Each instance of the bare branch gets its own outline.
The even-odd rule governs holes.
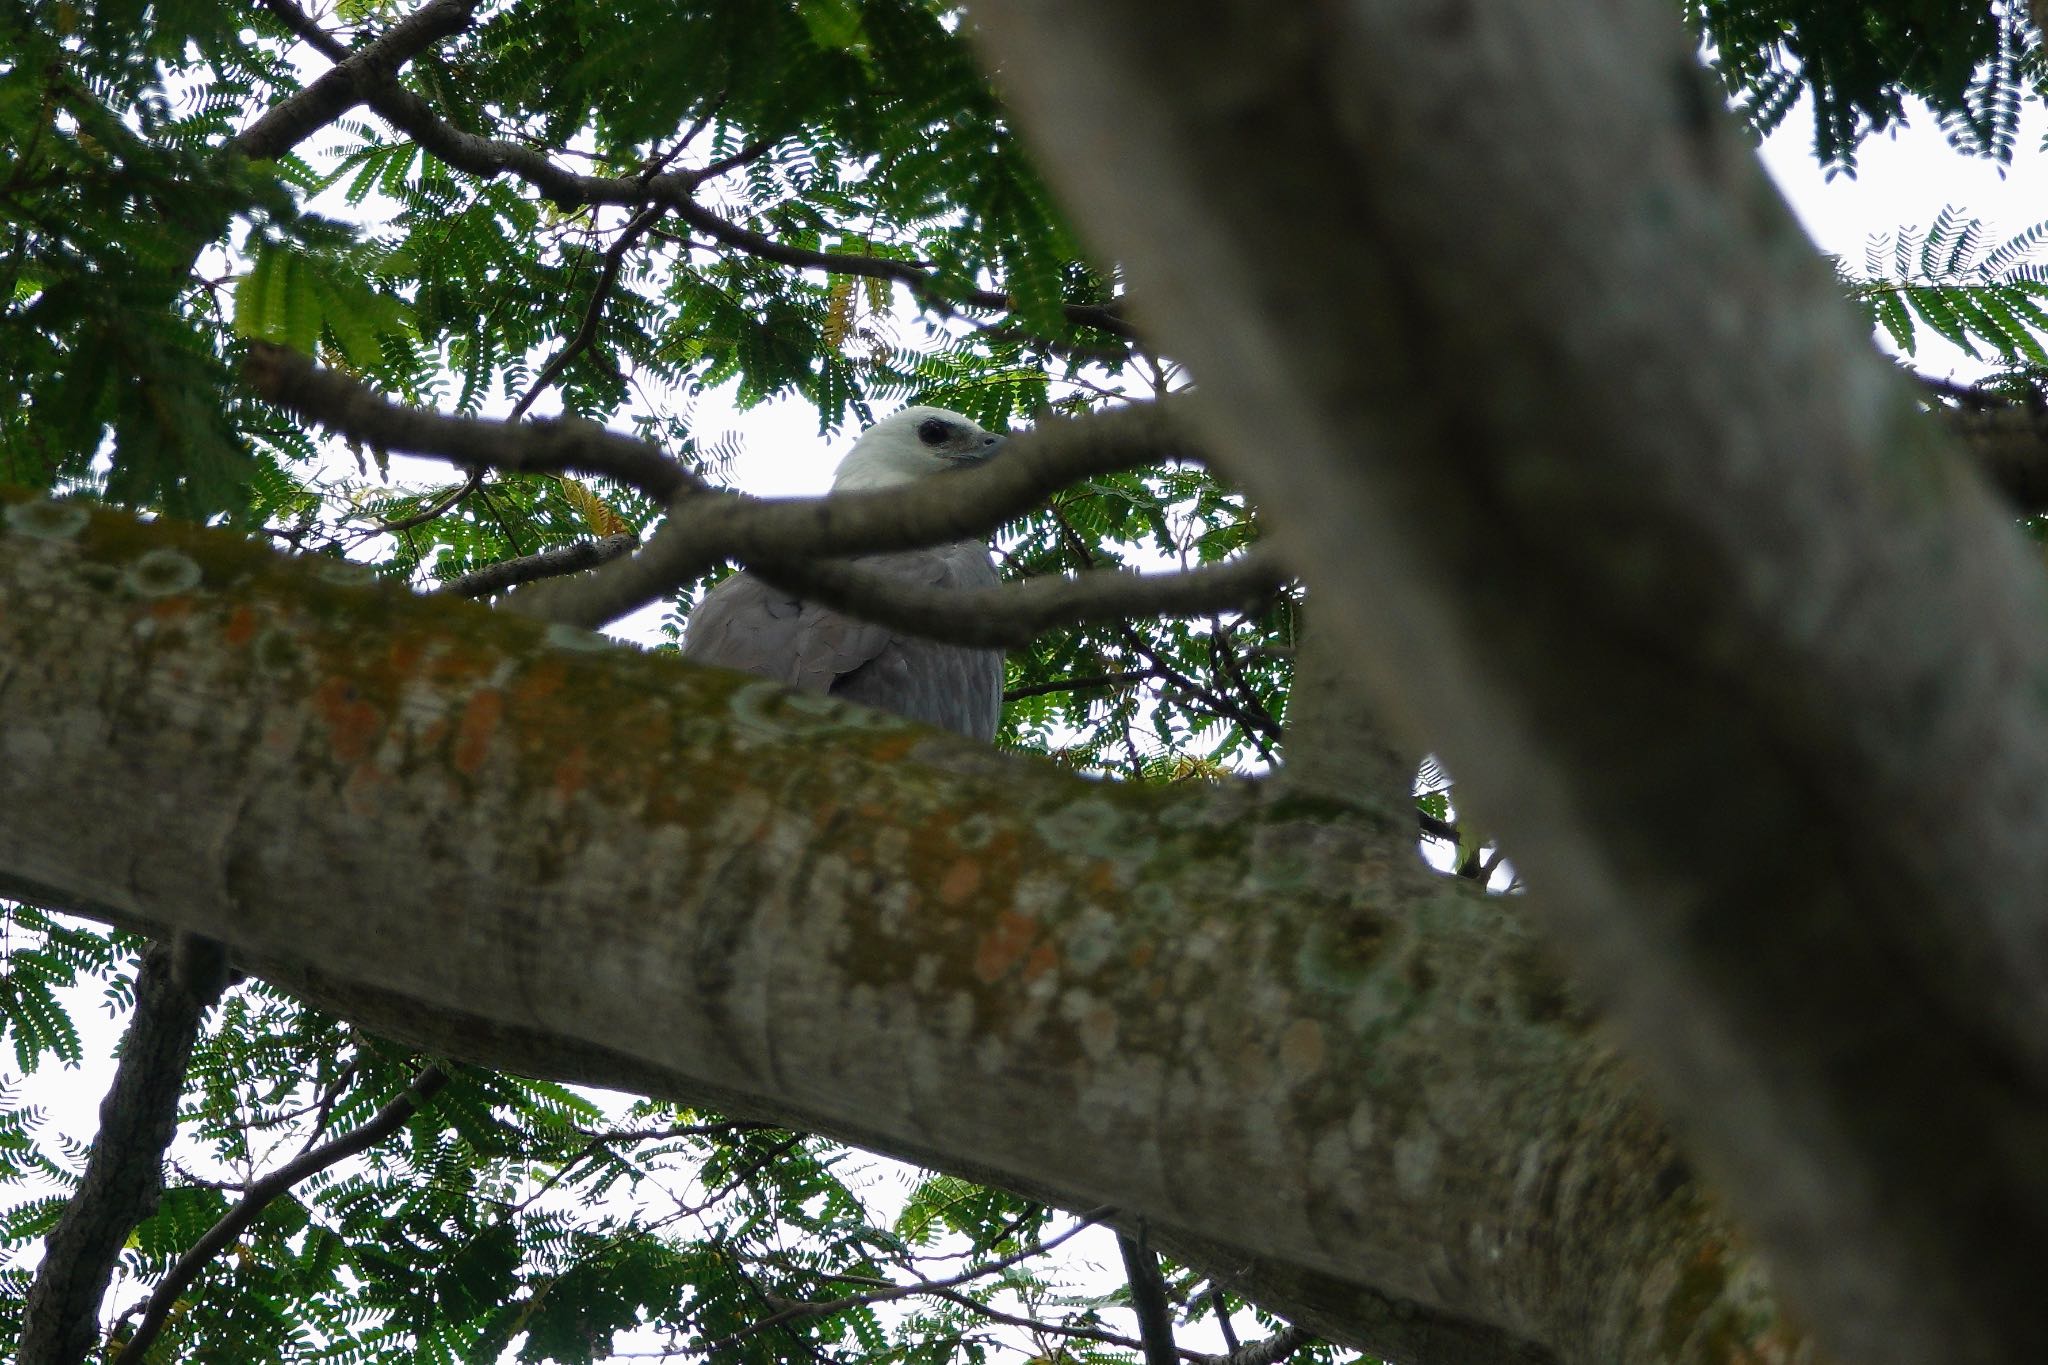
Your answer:
[[[283,347],[261,342],[252,344],[243,372],[255,389],[266,398],[342,434],[386,449],[445,459],[464,467],[540,473],[580,472],[613,478],[662,503],[697,483],[690,474],[651,445],[574,417],[542,419],[521,424],[452,417],[390,403],[356,380],[318,366],[304,356]]]
[[[434,42],[459,32],[468,22],[479,0],[432,0],[394,25],[389,31],[342,60],[303,89],[275,105],[233,139],[229,148],[257,161],[277,157],[364,100],[370,87],[395,82],[396,71]],[[291,23],[276,4],[270,8]]]
[[[350,55],[347,46],[323,29],[315,19],[290,0],[261,0],[262,6],[296,36],[335,62],[341,62]]]
[[[1200,616],[1223,610],[1255,610],[1280,589],[1289,577],[1266,550],[1256,547],[1239,558],[1181,573],[1146,575],[1117,570],[1094,570],[1072,578],[1039,578],[991,589],[966,590],[929,587],[851,562],[776,563],[750,566],[757,577],[804,598],[922,638],[978,647],[1017,648],[1054,626],[1149,616]]]
[[[1135,685],[1158,676],[1156,670],[1144,669],[1080,677],[1071,677],[1009,689],[1003,694],[1005,703],[1053,693],[1116,689]]]
[[[663,206],[655,205],[641,211],[623,229],[618,237],[605,251],[599,275],[578,330],[548,363],[511,410],[510,421],[522,418],[537,398],[562,372],[573,358],[589,345],[594,338],[606,303],[611,295],[624,256],[658,221],[665,211]]]
[[[1050,492],[1078,478],[1193,454],[1171,405],[1135,405],[1079,419],[1047,419],[987,465],[899,489],[834,494],[827,498],[760,501],[706,491],[687,471],[649,444],[573,418],[516,423],[452,417],[393,404],[358,383],[279,346],[253,345],[245,371],[260,394],[353,439],[462,464],[525,472],[580,472],[612,477],[666,503],[686,491],[643,553],[581,581],[518,595],[508,605],[517,612],[588,626],[601,625],[660,597],[724,559],[743,559],[773,583],[923,636],[970,644],[1017,645],[1052,625],[1133,615],[1195,615],[1259,605],[1286,577],[1279,568],[1258,554],[1186,574],[1153,576],[1106,572],[979,593],[925,591],[856,564],[794,564],[796,557],[887,552],[979,535],[1039,504]]]
[[[973,1265],[951,1276],[904,1285],[893,1285],[866,1293],[825,1301],[787,1304],[738,1332],[695,1350],[716,1358],[731,1347],[770,1328],[792,1321],[828,1316],[851,1308],[869,1306],[924,1294],[936,1294],[1001,1271],[1023,1261],[1049,1252],[1115,1212],[1104,1206],[1079,1215],[1074,1226],[1057,1235],[1025,1247],[1010,1255]]]

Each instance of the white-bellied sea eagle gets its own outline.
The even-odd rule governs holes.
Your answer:
[[[1002,651],[936,643],[868,622],[782,592],[743,570],[708,592],[688,621],[682,653],[695,661],[748,672],[797,688],[870,705],[984,741],[992,739],[1000,717],[1004,677]],[[1003,440],[957,412],[914,405],[883,419],[864,432],[836,469],[833,490],[876,489],[905,484],[992,456]],[[857,564],[915,582],[942,588],[988,588],[999,581],[986,543],[963,541],[926,549],[861,556]]]

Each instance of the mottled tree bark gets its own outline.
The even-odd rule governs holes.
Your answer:
[[[2048,768],[2048,600],[2036,565],[1971,467],[1882,358],[1719,108],[1675,10],[1655,0],[1564,7],[1545,0],[1335,0],[1281,7],[1245,0],[980,0],[973,7],[999,80],[1084,229],[1124,268],[1153,344],[1190,365],[1216,447],[1246,483],[1383,712],[1416,717],[1460,778],[1460,796],[1511,844],[1553,931],[1613,1005],[1676,1113],[1836,1351],[1863,1362],[2048,1360],[2037,1264],[2048,1230]]]
[[[1166,1251],[1237,1273],[1246,1291],[1340,1339],[1412,1361],[1721,1360],[1778,1343],[1787,1329],[1619,1062],[1551,972],[1520,913],[1452,883],[1413,877],[1413,826],[1314,796],[1107,787],[864,711],[448,601],[330,580],[347,566],[284,561],[229,537],[30,500],[0,515],[0,887],[156,932],[186,929],[232,944],[238,963],[368,1024],[464,1058],[720,1105],[1084,1206],[1115,1204]]]

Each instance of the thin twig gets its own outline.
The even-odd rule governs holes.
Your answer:
[[[430,1066],[421,1071],[407,1089],[380,1108],[374,1116],[358,1128],[292,1160],[250,1186],[247,1193],[180,1257],[153,1290],[135,1329],[114,1360],[114,1365],[140,1365],[181,1296],[213,1258],[230,1246],[250,1227],[270,1202],[297,1183],[348,1158],[360,1154],[397,1131],[450,1079],[440,1067]]]
[[[490,596],[517,585],[578,573],[622,557],[638,546],[638,537],[629,531],[590,541],[585,541],[491,564],[440,584],[434,591],[441,594],[476,599]]]

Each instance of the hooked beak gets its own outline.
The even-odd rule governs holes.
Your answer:
[[[999,453],[1007,438],[1004,434],[986,433],[978,449],[959,452],[948,452],[943,456],[956,468],[968,468],[983,462]]]

